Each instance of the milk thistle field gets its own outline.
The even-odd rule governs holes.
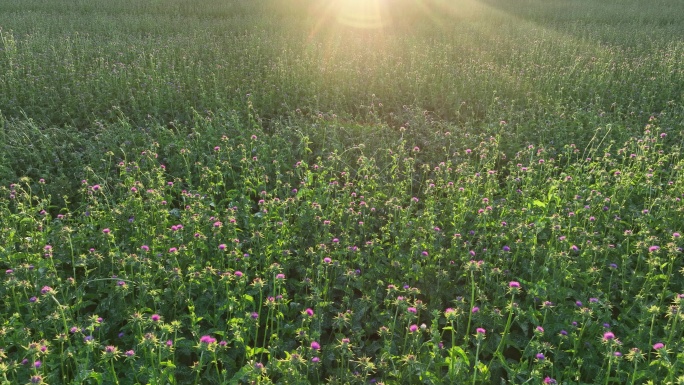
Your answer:
[[[681,154],[684,105],[684,2],[677,0],[450,0],[67,0],[0,1],[0,384],[684,384],[684,218],[684,159]]]

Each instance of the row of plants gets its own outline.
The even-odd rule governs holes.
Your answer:
[[[363,145],[318,157],[303,136],[293,147],[293,131],[285,127],[279,136],[256,131],[229,135],[229,123],[207,118],[195,134],[169,141],[165,149],[152,140],[111,155],[112,168],[83,166],[78,194],[58,207],[46,192],[51,180],[24,178],[2,188],[0,250],[2,311],[0,378],[9,383],[220,383],[249,381],[259,383],[486,383],[499,381],[547,383],[641,383],[645,381],[681,381],[682,289],[681,235],[682,185],[680,149],[654,117],[641,134],[622,143],[601,142],[600,130],[589,147],[526,147],[504,162],[497,137],[480,136],[472,148],[453,147],[422,158],[420,147],[403,141],[368,155]]]

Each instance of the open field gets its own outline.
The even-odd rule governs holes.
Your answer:
[[[659,384],[684,382],[684,265],[682,255],[684,81],[684,1],[495,0],[296,0],[0,1],[0,304],[0,384],[370,384]]]

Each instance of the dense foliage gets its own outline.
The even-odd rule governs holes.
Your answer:
[[[370,383],[401,384],[492,383],[569,384],[680,383],[684,381],[682,222],[684,183],[682,154],[684,47],[681,2],[489,0],[362,2],[355,0],[238,1],[0,1],[0,354],[0,384],[79,384]],[[351,8],[373,3],[376,19],[352,19]]]

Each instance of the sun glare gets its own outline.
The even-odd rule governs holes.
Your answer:
[[[323,0],[314,4],[310,11],[317,20],[317,24],[314,30],[314,34],[319,30],[332,24],[342,27],[362,30],[385,29],[393,24],[424,18],[430,22],[441,26],[444,18],[455,16],[461,12],[464,4],[469,4],[475,0],[463,0],[457,3],[452,0]]]
[[[327,25],[333,24],[347,28],[360,29],[381,29],[388,26],[391,21],[390,13],[388,7],[391,0],[323,0],[310,9],[318,20],[315,32]]]
[[[332,5],[335,17],[340,24],[346,25],[352,27],[366,29],[375,29],[384,27],[389,22],[387,14],[384,9],[384,0],[335,0]]]

